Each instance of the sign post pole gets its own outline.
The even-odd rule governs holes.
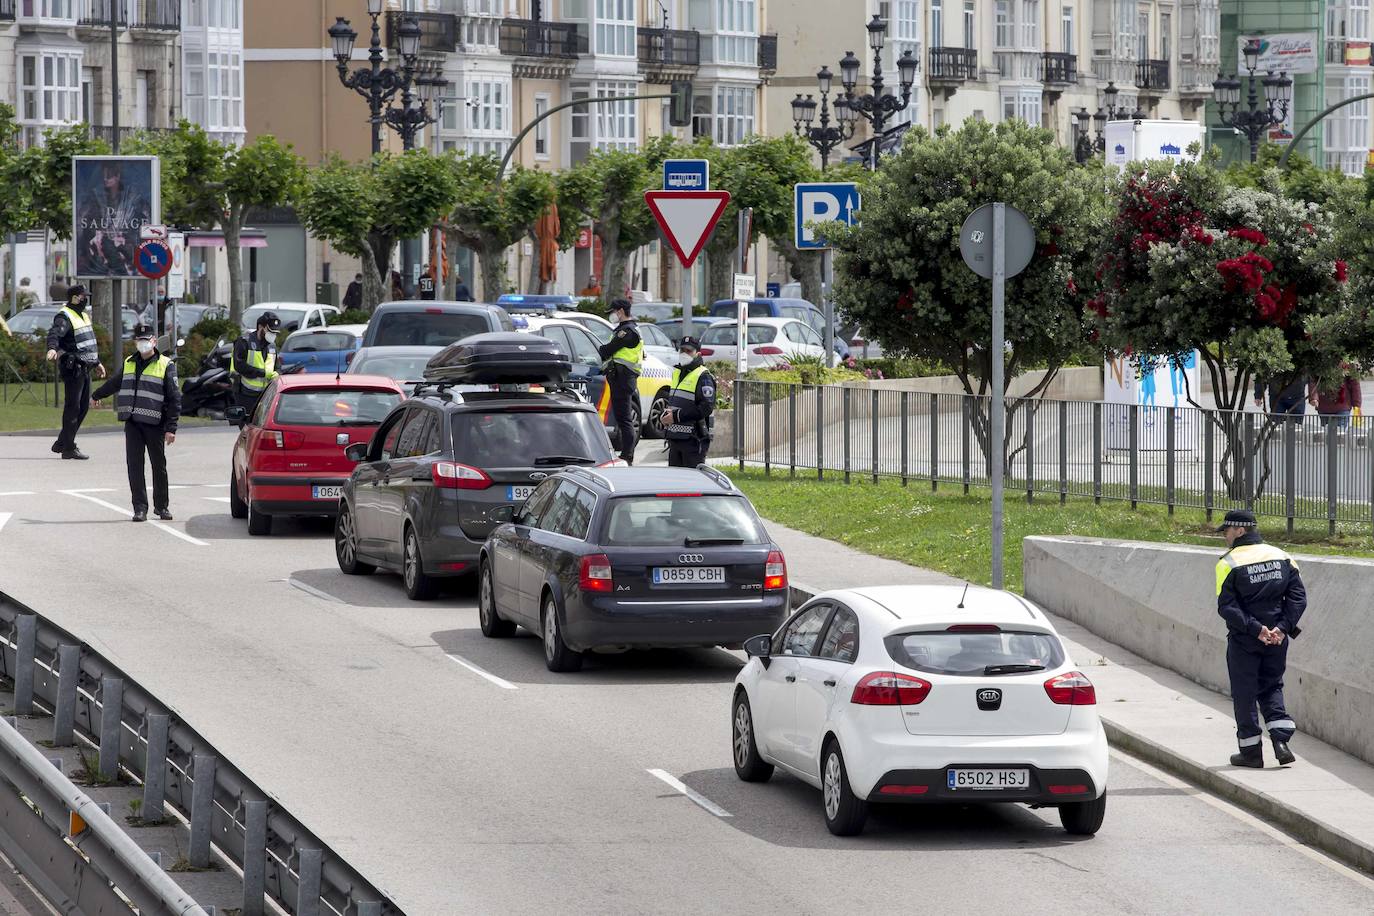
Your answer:
[[[1004,404],[1003,389],[1004,359],[1005,279],[1006,269],[1005,246],[1005,204],[998,202],[993,205],[992,243],[993,247],[992,305],[991,400],[990,446],[992,459],[991,474],[991,552],[991,587],[999,590],[1003,588],[1003,535],[1004,517],[1003,466],[1004,452],[1003,448]]]
[[[794,186],[795,247],[800,251],[820,250],[821,257],[822,289],[820,306],[825,320],[824,344],[826,349],[827,366],[835,366],[835,316],[830,293],[833,288],[831,245],[815,235],[814,226],[825,223],[839,223],[850,227],[857,224],[856,214],[861,211],[861,200],[856,183],[801,183]]]
[[[832,366],[836,365],[837,357],[835,348],[836,328],[834,309],[830,292],[833,287],[832,276],[832,251],[829,247],[821,250],[822,300],[822,308],[825,325],[824,343],[826,354],[827,365]]]
[[[737,377],[742,378],[748,373],[748,316],[749,306],[756,293],[756,280],[754,275],[746,273],[736,273],[733,279],[733,297],[737,304],[736,343],[736,363]]]

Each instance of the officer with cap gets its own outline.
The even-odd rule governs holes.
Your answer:
[[[144,471],[145,452],[152,468],[154,513],[162,520],[172,520],[169,504],[169,490],[165,448],[174,442],[181,409],[181,397],[175,364],[156,349],[156,328],[141,323],[134,330],[136,352],[125,361],[121,371],[102,385],[93,395],[93,403],[114,394],[117,418],[125,423],[126,462],[134,512],[132,522],[141,522],[147,519],[148,501]]]
[[[1228,625],[1227,664],[1237,728],[1239,752],[1229,759],[1234,766],[1263,768],[1262,733],[1257,709],[1263,716],[1279,765],[1291,764],[1295,758],[1288,746],[1296,726],[1284,707],[1283,686],[1288,640],[1300,634],[1298,623],[1306,608],[1306,592],[1296,563],[1283,551],[1261,540],[1254,515],[1246,511],[1230,510],[1217,530],[1224,533],[1229,549],[1215,565],[1218,612]]]
[[[105,378],[106,369],[99,361],[97,341],[89,312],[90,296],[84,285],[76,284],[67,289],[66,305],[55,316],[47,337],[47,361],[57,361],[59,373],[64,385],[64,405],[61,431],[51,450],[65,459],[85,460],[89,457],[76,446],[75,437],[87,413],[91,399],[90,372],[93,366],[99,377]]]
[[[712,437],[713,415],[716,404],[716,381],[703,364],[698,339],[686,335],[678,342],[679,362],[673,372],[670,390],[661,421],[668,448],[668,466],[696,468],[705,461]]]
[[[610,341],[598,348],[610,391],[611,405],[620,439],[620,457],[628,464],[633,464],[637,435],[632,408],[642,367],[644,348],[636,323],[631,316],[631,301],[624,299],[612,300],[610,308],[611,318],[617,325]]]
[[[278,374],[277,369],[275,338],[280,328],[280,319],[274,312],[268,311],[258,317],[254,331],[245,334],[236,341],[232,353],[230,371],[235,380],[235,403],[244,409],[250,418],[253,414],[265,388]]]

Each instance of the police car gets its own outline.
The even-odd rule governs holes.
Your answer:
[[[774,633],[754,636],[743,645],[750,660],[737,676],[731,709],[732,749],[737,776],[748,782],[766,781],[778,768],[822,791],[823,813],[830,832],[849,836],[862,831],[870,803],[966,803],[1011,802],[1056,808],[1067,832],[1090,836],[1102,825],[1106,805],[1108,750],[1092,683],[1073,663],[1046,614],[1018,596],[1006,592],[961,586],[884,586],[824,592],[806,603]]]

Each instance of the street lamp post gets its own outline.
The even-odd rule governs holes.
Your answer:
[[[1110,81],[1102,91],[1104,104],[1098,108],[1091,116],[1085,106],[1072,114],[1079,124],[1079,135],[1074,152],[1076,161],[1081,164],[1085,163],[1095,155],[1104,153],[1106,148],[1105,129],[1106,123],[1124,117],[1124,108],[1117,107],[1116,102],[1120,90]],[[1091,119],[1095,132],[1091,137],[1088,132],[1088,123]],[[1137,111],[1130,116],[1134,118],[1144,118],[1144,113]]]
[[[887,22],[876,13],[867,25],[870,47],[874,54],[874,61],[871,92],[859,96],[854,93],[861,66],[860,60],[849,50],[840,62],[841,81],[845,90],[844,102],[855,117],[860,116],[871,124],[873,129],[873,147],[870,159],[870,169],[877,170],[880,156],[880,143],[885,125],[897,113],[906,109],[919,67],[919,60],[909,51],[905,52],[897,63],[901,93],[900,97],[885,91],[881,65],[881,54],[886,42]]]
[[[1230,127],[1248,138],[1251,163],[1257,160],[1260,139],[1269,128],[1283,123],[1286,119],[1292,96],[1293,80],[1282,73],[1278,74],[1271,70],[1259,81],[1263,87],[1263,99],[1257,85],[1257,70],[1261,47],[1259,39],[1250,39],[1245,46],[1243,52],[1248,78],[1246,108],[1239,107],[1242,84],[1235,74],[1230,77],[1220,76],[1213,82],[1214,98],[1218,105],[1220,120],[1223,126]]]
[[[328,31],[341,83],[361,95],[369,104],[371,131],[371,150],[374,155],[382,151],[382,125],[388,126],[400,135],[404,151],[414,149],[417,132],[440,119],[443,90],[448,80],[420,75],[417,62],[423,31],[414,17],[405,16],[397,32],[400,67],[383,67],[386,57],[381,37],[380,19],[383,0],[367,0],[367,12],[371,20],[371,36],[367,65],[349,72],[349,64],[357,36],[348,19],[339,16]],[[406,283],[413,283],[416,247],[413,238],[402,241],[403,274]],[[400,94],[400,107],[390,104]]]
[[[820,153],[822,172],[826,171],[830,154],[837,147],[853,137],[856,113],[845,98],[838,98],[833,105],[837,126],[831,126],[829,97],[833,76],[828,67],[822,67],[817,76],[821,99],[819,105],[819,126],[811,126],[815,120],[818,104],[809,93],[804,99],[799,92],[792,102],[792,109],[795,131]]]

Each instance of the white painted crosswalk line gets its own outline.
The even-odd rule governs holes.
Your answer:
[[[23,496],[34,495],[34,491],[17,490],[19,491],[8,491],[0,492],[0,497],[17,496]]]
[[[221,497],[219,496],[202,496],[201,498],[206,500],[219,502],[222,503],[230,503],[230,497],[226,496]]]
[[[13,515],[9,512],[0,512],[0,529],[3,529],[5,525]]]
[[[88,495],[83,492],[72,490],[61,490],[60,493],[83,499],[122,515],[127,516],[131,515],[131,510]],[[210,546],[208,542],[193,537],[178,529],[157,521],[146,522],[153,527],[166,532],[182,540],[197,546]]]

